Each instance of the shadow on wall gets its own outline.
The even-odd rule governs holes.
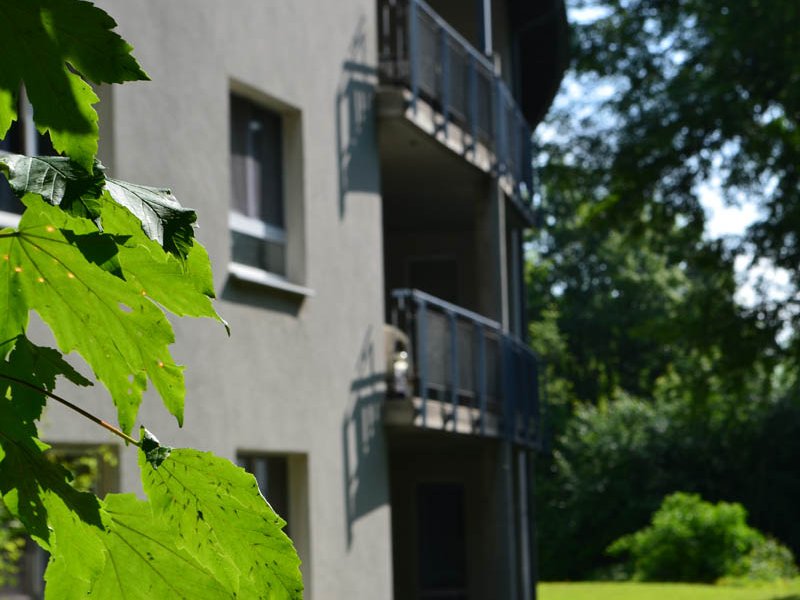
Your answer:
[[[355,375],[351,387],[351,399],[342,423],[342,446],[344,470],[344,497],[348,548],[352,545],[354,524],[361,517],[389,502],[385,439],[383,430],[381,411],[384,394],[384,369],[377,369],[372,327],[368,327],[355,367]]]
[[[290,293],[270,288],[266,288],[262,285],[255,283],[249,283],[245,281],[235,281],[229,275],[219,296],[219,297],[227,301],[264,309],[296,317],[299,313],[302,303],[302,298]]]
[[[379,166],[376,156],[375,110],[374,104],[377,69],[368,63],[367,37],[365,31],[366,19],[362,16],[359,20],[347,53],[347,58],[344,63],[336,96],[335,114],[339,195],[339,217],[344,218],[346,211],[347,195],[351,192],[378,192],[380,188],[379,177]]]

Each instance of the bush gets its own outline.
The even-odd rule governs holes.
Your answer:
[[[788,579],[797,577],[798,571],[792,551],[774,539],[766,538],[755,546],[748,555],[743,558],[735,567],[731,578],[731,582],[752,580],[757,581],[772,581],[780,579]]]
[[[606,552],[612,555],[630,554],[632,562],[633,579],[647,581],[678,581],[713,582],[725,576],[739,576],[770,579],[793,574],[794,561],[790,551],[773,540],[769,540],[746,523],[747,514],[742,504],[721,502],[713,504],[702,500],[699,495],[678,492],[666,497],[661,506],[654,514],[650,525],[639,531],[622,537],[610,545]]]
[[[617,538],[647,526],[666,495],[678,490],[691,491],[710,501],[736,501],[746,507],[749,524],[791,548],[800,557],[800,519],[796,518],[800,499],[800,479],[797,475],[797,458],[800,454],[800,397],[789,395],[760,400],[754,391],[751,401],[741,401],[720,391],[713,412],[697,406],[674,390],[659,390],[656,400],[642,400],[621,394],[600,406],[578,405],[563,431],[555,437],[552,455],[537,457],[536,484],[540,572],[542,580],[574,580],[618,577],[619,571],[608,572],[614,562],[603,552]]]

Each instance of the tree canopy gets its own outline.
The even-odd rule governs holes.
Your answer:
[[[566,85],[539,136],[544,227],[534,235],[528,272],[532,344],[548,359],[553,455],[543,458],[539,484],[542,572],[545,577],[586,577],[609,565],[602,551],[616,537],[642,527],[665,495],[678,490],[698,492],[712,500],[742,501],[758,526],[799,550],[800,535],[789,507],[800,501],[800,489],[788,471],[800,423],[797,393],[800,347],[797,329],[800,280],[800,132],[800,36],[800,7],[793,3],[682,0],[666,3],[649,0],[572,0],[573,61]],[[709,237],[702,195],[714,187],[730,205],[757,205],[757,219],[741,236]],[[739,302],[736,261],[786,269],[793,289],[780,296],[758,287],[752,304]]]
[[[753,203],[758,206],[758,218],[739,240],[727,240],[727,250],[788,270],[795,292],[800,283],[800,178],[800,67],[795,59],[800,53],[800,39],[796,34],[800,16],[800,8],[793,2],[693,0],[665,3],[652,0],[575,0],[573,9],[591,10],[595,18],[573,24],[574,44],[573,76],[588,90],[602,89],[606,93],[595,109],[575,116],[575,104],[566,103],[551,119],[561,127],[559,140],[545,148],[550,158],[576,168],[582,175],[558,184],[581,192],[603,226],[621,227],[634,234],[645,230],[683,228],[699,242],[705,219],[700,197],[705,183],[718,186],[727,202],[734,204]],[[797,293],[782,299],[761,295],[762,320],[788,320],[791,326],[797,314]],[[564,191],[553,190],[555,202]]]

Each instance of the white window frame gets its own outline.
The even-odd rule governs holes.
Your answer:
[[[229,215],[229,226],[231,230],[256,238],[267,241],[284,245],[286,244],[286,234],[285,229],[272,225],[262,220],[247,216],[240,213],[238,211],[232,210]]]
[[[260,208],[261,198],[256,196],[257,186],[253,185],[257,176],[258,161],[245,159],[243,166],[235,167],[233,160],[230,167],[238,170],[231,173],[231,193],[228,214],[228,228],[231,236],[246,236],[252,239],[251,243],[262,243],[282,248],[284,262],[281,271],[269,271],[270,264],[252,263],[249,256],[241,258],[248,262],[238,262],[232,254],[229,258],[228,275],[235,282],[281,292],[298,298],[314,296],[314,291],[304,285],[306,281],[304,200],[302,172],[303,164],[301,114],[299,108],[243,82],[231,80],[228,90],[230,125],[245,133],[258,128],[259,119],[250,119],[250,125],[236,120],[233,106],[235,99],[243,100],[255,107],[272,114],[280,120],[281,224],[264,221]],[[250,135],[245,138],[238,137],[238,151],[248,155],[255,154],[253,146],[257,141]],[[240,195],[234,196],[238,188]]]

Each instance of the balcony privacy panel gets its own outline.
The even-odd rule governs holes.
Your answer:
[[[494,80],[493,75],[488,69],[478,67],[476,70],[476,90],[475,94],[476,112],[475,123],[477,136],[480,141],[494,148],[494,127],[493,116],[494,112],[493,99],[493,84]]]
[[[427,323],[426,331],[427,335],[426,352],[419,358],[426,361],[428,384],[438,392],[442,392],[449,387],[448,368],[449,346],[447,317],[443,314],[436,312],[430,312],[426,315]]]
[[[501,357],[500,348],[501,336],[496,332],[487,332],[485,336],[486,340],[486,379],[487,407],[491,412],[499,413],[501,408],[500,404],[501,394]]]
[[[445,37],[446,57],[446,62],[449,73],[450,86],[447,92],[448,106],[451,117],[459,123],[467,123],[469,118],[470,72],[470,56],[466,49],[455,40],[451,38]]]
[[[441,58],[438,45],[437,24],[430,16],[419,12],[418,23],[418,50],[417,59],[419,83],[419,91],[429,98],[441,98],[440,82]]]
[[[456,357],[457,367],[457,379],[455,387],[459,403],[475,408],[476,389],[475,382],[475,373],[476,359],[475,352],[474,327],[471,323],[456,319],[455,324],[457,347]]]
[[[423,426],[427,417],[426,403],[430,398],[452,406],[453,411],[463,406],[477,411],[482,430],[489,414],[498,417],[504,435],[515,442],[531,446],[538,445],[540,427],[539,378],[538,358],[525,344],[503,332],[498,323],[417,290],[395,290],[394,294],[393,323],[407,334],[412,343],[411,352],[413,371],[414,396],[421,398]]]

